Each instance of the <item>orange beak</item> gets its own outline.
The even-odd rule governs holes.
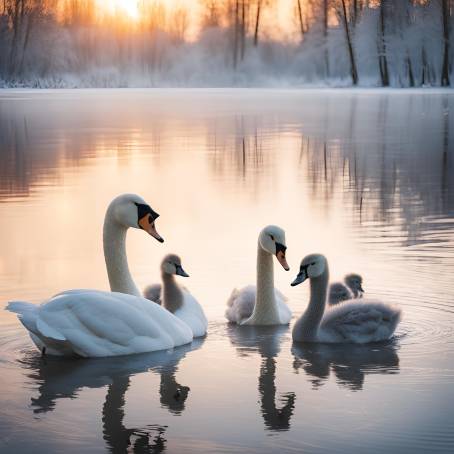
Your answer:
[[[147,214],[141,218],[138,223],[141,228],[148,233],[157,240],[162,243],[164,240],[158,233],[156,229],[154,220],[152,220],[152,217],[148,214]]]
[[[290,269],[285,256],[285,252],[279,250],[276,255],[277,259],[284,269],[284,270],[288,271]]]

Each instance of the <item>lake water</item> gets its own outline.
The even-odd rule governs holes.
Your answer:
[[[430,453],[454,452],[454,93],[446,91],[250,90],[200,90],[0,91],[0,452],[40,453],[61,452],[273,453],[280,452]],[[191,277],[183,281],[205,308],[210,321],[208,337],[174,351],[99,360],[42,359],[14,315],[2,310],[8,300],[19,299],[38,303],[61,290],[78,287],[108,289],[102,249],[102,219],[110,199],[122,192],[138,192],[161,215],[156,226],[167,242],[161,245],[136,229],[128,233],[128,256],[133,276],[140,288],[159,279],[159,261],[167,252],[177,252]],[[354,270],[363,274],[366,294],[400,305],[404,316],[394,339],[385,344],[358,346],[292,345],[290,328],[232,328],[224,322],[225,303],[233,288],[255,282],[257,232],[270,222],[286,229],[290,273],[275,263],[275,285],[288,296],[295,318],[306,308],[309,286],[290,287],[303,255],[320,251],[328,257],[333,281]]]

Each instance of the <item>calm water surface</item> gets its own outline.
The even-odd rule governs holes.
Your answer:
[[[377,453],[454,452],[454,96],[452,92],[215,90],[83,91],[0,91],[0,451],[28,453],[132,452],[205,453],[340,452]],[[86,360],[41,359],[14,315],[1,310],[10,298],[38,302],[66,288],[108,288],[102,252],[102,225],[105,207],[118,192],[140,193],[160,215],[157,226],[167,242],[161,245],[137,230],[128,234],[128,255],[134,278],[141,288],[159,278],[159,261],[168,252],[178,253],[191,277],[183,282],[201,301],[211,322],[207,338],[173,351],[110,359]],[[289,287],[303,255],[322,251],[329,259],[332,279],[340,279],[346,272],[361,271],[367,294],[400,305],[405,315],[393,340],[386,344],[361,346],[293,345],[289,328],[241,329],[228,326],[223,317],[225,302],[233,287],[255,282],[256,241],[259,230],[270,222],[286,228],[290,273],[275,266],[276,284],[287,296],[296,317],[304,310],[308,300],[308,286]]]

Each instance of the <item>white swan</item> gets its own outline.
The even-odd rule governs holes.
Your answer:
[[[280,263],[287,272],[289,268],[285,256],[286,247],[285,242],[285,233],[281,228],[272,225],[264,228],[260,233],[258,240],[257,265],[257,286],[247,286],[239,290],[234,289],[228,301],[225,316],[231,322],[243,325],[284,325],[289,323],[292,315],[291,311],[285,302],[287,298],[280,292],[274,289],[273,255],[275,255]]]
[[[207,319],[201,306],[191,293],[185,287],[179,286],[174,277],[176,275],[186,277],[190,276],[183,270],[180,257],[174,254],[168,254],[164,258],[161,264],[161,268],[162,284],[153,284],[144,289],[144,297],[160,304],[177,317],[185,322],[191,328],[194,337],[200,337],[205,335],[207,331],[208,323]]]
[[[321,254],[312,254],[307,256],[302,260],[299,273],[291,285],[295,286],[310,278],[311,292],[309,305],[304,313],[295,324],[292,332],[293,340],[299,342],[346,343],[357,343],[361,344],[388,340],[393,334],[401,317],[400,309],[378,301],[366,299],[360,300],[349,300],[325,310],[329,273],[327,259]]]
[[[347,300],[355,298],[362,298],[364,291],[362,284],[363,279],[361,275],[353,273],[344,276],[344,283],[340,282],[336,282],[331,284],[329,288],[328,301],[329,305],[334,305]]]
[[[131,277],[127,264],[125,242],[127,229],[131,227],[143,229],[159,241],[164,242],[155,229],[155,220],[158,216],[141,197],[126,193],[114,199],[109,206],[106,213],[103,232],[104,252],[109,280],[112,292],[106,292],[94,290],[70,290],[56,295],[39,306],[24,302],[10,302],[6,309],[16,313],[40,351],[54,355],[93,357],[98,357],[133,354],[168,349],[191,342],[193,337],[190,328],[171,313],[141,296]]]

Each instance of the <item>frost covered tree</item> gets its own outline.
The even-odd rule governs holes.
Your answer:
[[[290,23],[279,22],[284,4],[276,0],[199,0],[199,9],[190,9],[185,2],[171,4],[162,0],[139,0],[137,17],[133,18],[119,12],[100,9],[98,0],[0,0],[0,85],[49,86],[153,86],[162,84],[187,85],[251,85],[267,83],[293,85],[308,83],[337,85],[406,86],[452,86],[454,49],[452,28],[454,24],[454,0],[293,0],[286,3]]]

